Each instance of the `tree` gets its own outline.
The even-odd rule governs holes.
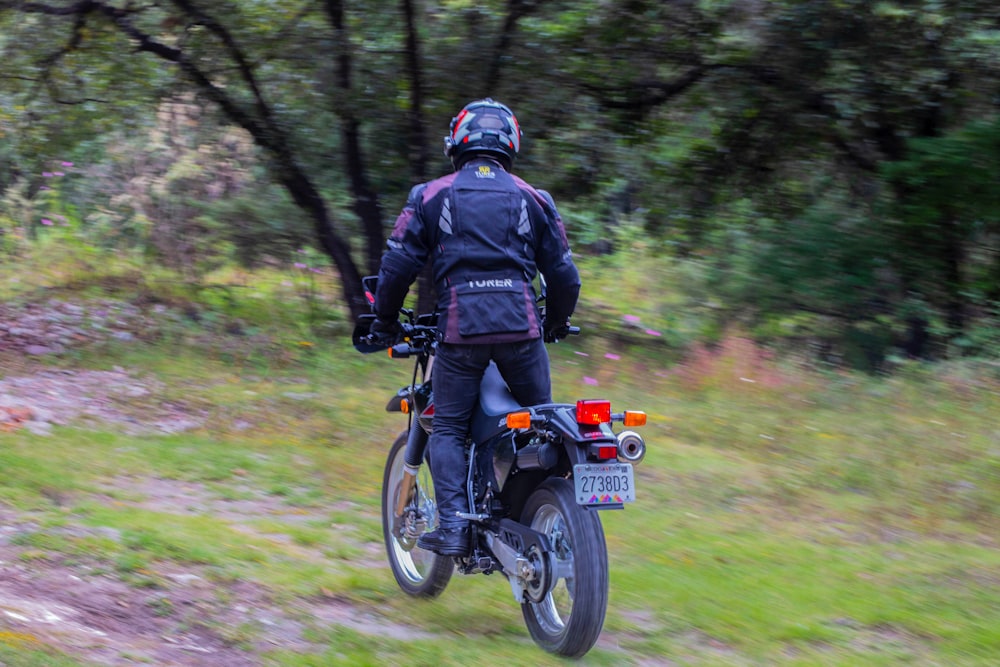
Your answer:
[[[917,140],[964,136],[960,128],[996,114],[995,95],[1000,79],[1000,7],[991,1],[827,2],[735,0],[691,1],[441,0],[437,2],[349,0],[169,0],[145,4],[129,0],[0,0],[0,130],[16,127],[14,147],[1,152],[24,165],[60,140],[66,146],[153,112],[156,102],[188,92],[252,136],[271,174],[312,222],[313,234],[342,277],[345,302],[354,315],[367,309],[357,277],[377,267],[387,220],[381,203],[401,200],[412,185],[450,167],[432,148],[456,110],[471,99],[487,95],[512,103],[527,134],[517,170],[553,193],[570,220],[586,221],[591,237],[609,238],[608,228],[621,214],[644,222],[647,234],[725,276],[735,276],[733,246],[740,247],[740,265],[756,267],[780,295],[788,284],[800,286],[793,299],[739,298],[734,310],[754,310],[761,317],[804,309],[822,310],[852,326],[898,319],[912,293],[927,295],[929,309],[946,312],[957,336],[970,305],[967,286],[980,280],[984,221],[932,206],[904,170],[930,159]],[[930,290],[922,267],[946,266],[953,265],[950,291]],[[917,229],[925,240],[919,254],[901,252]],[[815,273],[828,252],[844,270]],[[941,168],[960,170],[977,167],[950,159]],[[916,224],[915,209],[941,215]],[[819,303],[855,290],[850,299]]]
[[[40,2],[0,1],[0,21],[8,31],[2,43],[7,60],[5,79],[19,83],[12,92],[33,107],[22,120],[36,118],[42,99],[75,105],[79,117],[97,113],[107,99],[127,98],[132,108],[143,97],[148,109],[159,98],[189,89],[213,105],[226,120],[246,130],[263,153],[274,177],[312,221],[315,237],[340,274],[344,300],[352,315],[368,312],[351,237],[363,237],[365,271],[376,272],[385,239],[379,193],[365,151],[380,151],[379,141],[365,142],[366,125],[383,128],[389,137],[400,138],[389,151],[413,158],[411,179],[426,179],[427,165],[424,80],[420,55],[420,7],[411,0],[402,0],[394,17],[370,3],[327,0],[321,3],[267,2],[202,2],[183,0],[149,4],[94,0]],[[505,50],[519,20],[534,3],[509,0],[501,31],[484,84],[491,87],[498,82]],[[357,223],[335,220],[323,190],[341,179],[331,176],[330,162],[341,165]],[[397,114],[397,90],[410,89],[404,114]],[[340,141],[335,145],[327,137],[338,128]],[[388,99],[382,113],[370,112]],[[381,87],[370,82],[383,77],[387,80]],[[88,95],[91,89],[102,91],[101,97]],[[400,16],[404,19],[402,32],[396,25]],[[332,158],[335,149],[343,160]]]

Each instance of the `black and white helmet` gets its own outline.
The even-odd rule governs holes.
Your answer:
[[[470,156],[484,154],[499,160],[509,171],[520,148],[521,131],[516,118],[510,108],[489,98],[468,103],[451,122],[449,135],[445,137],[445,155],[451,158],[453,166],[458,169]]]

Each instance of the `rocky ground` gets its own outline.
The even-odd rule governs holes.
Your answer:
[[[144,332],[154,331],[157,327],[155,317],[169,313],[169,309],[164,306],[153,307],[149,315],[133,304],[112,300],[103,300],[83,305],[57,299],[51,299],[44,302],[8,305],[0,303],[0,351],[13,351],[32,356],[39,356],[62,353],[69,349],[112,339],[126,341],[141,337]]]

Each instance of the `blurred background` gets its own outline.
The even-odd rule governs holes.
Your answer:
[[[541,2],[536,0],[352,2],[338,1],[19,2],[0,1],[0,264],[38,250],[80,256],[106,268],[122,262],[174,271],[193,284],[225,266],[300,265],[305,251],[334,278],[335,310],[348,319],[366,310],[359,278],[376,270],[385,238],[412,185],[451,170],[440,149],[451,117],[471,99],[490,96],[512,106],[525,132],[517,173],[555,196],[578,257],[593,258],[596,276],[643,258],[647,267],[671,267],[669,296],[661,286],[641,292],[644,319],[673,347],[716,342],[734,327],[763,343],[808,351],[812,358],[869,370],[881,370],[896,359],[1000,356],[1000,9],[994,1],[839,2],[731,0]],[[602,303],[581,306],[597,318]]]

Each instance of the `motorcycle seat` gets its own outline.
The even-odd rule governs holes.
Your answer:
[[[480,388],[480,402],[482,410],[487,416],[494,417],[520,410],[522,406],[515,400],[495,364],[491,361],[484,375]]]

